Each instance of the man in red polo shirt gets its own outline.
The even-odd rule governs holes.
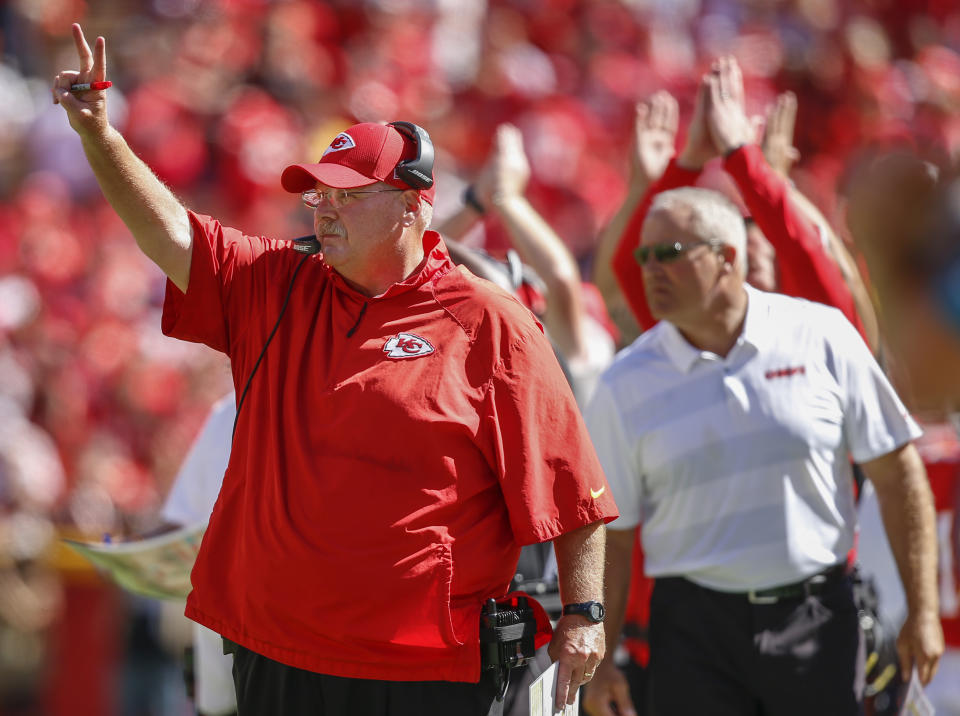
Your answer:
[[[145,252],[169,277],[163,319],[165,334],[203,343],[229,355],[239,400],[231,457],[194,572],[186,616],[220,633],[235,650],[235,678],[240,716],[316,714],[483,714],[499,712],[492,671],[481,670],[480,616],[485,600],[504,596],[523,544],[554,540],[565,608],[550,645],[558,666],[557,698],[571,702],[604,654],[601,607],[604,524],[616,516],[616,508],[573,398],[540,326],[514,298],[453,265],[439,235],[428,230],[433,204],[432,146],[422,129],[405,123],[355,125],[336,136],[317,163],[287,167],[281,183],[313,210],[316,243],[298,254],[289,242],[249,236],[185,209],[133,153],[107,120],[104,91],[71,91],[71,85],[105,79],[105,42],[99,37],[92,53],[78,25],[73,26],[82,70],[58,75],[53,97],[64,106],[105,195]]]

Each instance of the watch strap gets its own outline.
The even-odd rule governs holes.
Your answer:
[[[602,622],[605,616],[605,609],[602,603],[594,601],[587,601],[587,602],[564,604],[562,611],[562,615],[579,614],[596,623]]]

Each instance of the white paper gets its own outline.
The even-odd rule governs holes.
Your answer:
[[[898,716],[934,716],[935,711],[931,703],[924,693],[922,686],[919,681],[917,672],[914,668],[907,690],[903,705]]]
[[[554,711],[554,696],[556,692],[557,672],[557,663],[553,662],[529,687],[529,716],[553,716],[558,713],[564,716],[576,716],[579,712],[579,705],[580,693],[578,689],[574,704],[568,705],[561,710]]]
[[[184,599],[191,590],[190,576],[206,526],[204,522],[197,525],[182,528],[146,539],[114,543],[104,542],[84,542],[69,540],[63,541],[106,573],[109,578],[128,591],[144,596],[163,599]]]

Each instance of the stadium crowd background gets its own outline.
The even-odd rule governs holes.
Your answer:
[[[847,168],[872,145],[905,144],[937,159],[956,158],[960,145],[960,10],[955,0],[336,0],[327,2],[232,0],[9,0],[0,5],[0,125],[0,672],[0,715],[186,714],[174,651],[186,638],[181,625],[155,605],[120,594],[57,543],[56,537],[138,534],[155,526],[157,510],[211,403],[230,389],[228,365],[219,353],[162,337],[158,326],[164,282],[99,193],[77,139],[48,93],[53,74],[76,65],[70,22],[107,38],[110,115],[138,154],[192,207],[252,233],[294,237],[310,232],[310,214],[280,188],[279,173],[289,163],[316,159],[332,135],[355,121],[405,119],[427,127],[438,150],[437,222],[460,206],[462,190],[483,162],[498,124],[509,120],[521,129],[534,174],[527,194],[575,254],[588,279],[595,240],[625,193],[635,102],[665,88],[678,97],[684,127],[698,79],[717,55],[731,52],[743,67],[750,111],[759,115],[780,90],[793,90],[800,103],[795,142],[802,155],[791,179],[842,230],[840,191]],[[497,256],[509,245],[492,226],[471,239]]]

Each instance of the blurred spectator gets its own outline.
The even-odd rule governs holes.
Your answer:
[[[960,183],[948,172],[945,176],[937,165],[913,153],[898,151],[865,157],[853,172],[849,185],[847,214],[850,231],[865,257],[877,300],[882,332],[890,350],[889,359],[894,376],[903,384],[905,396],[912,408],[944,416],[960,407],[960,381],[956,367],[960,358],[960,310],[958,269],[960,218]]]
[[[217,401],[191,448],[166,499],[162,513],[165,522],[172,526],[191,526],[208,520],[219,493],[230,454],[233,424],[236,418],[235,396],[232,392]],[[218,634],[195,622],[190,622],[192,637],[191,651],[185,667],[189,694],[196,705],[199,716],[226,716],[237,712],[236,694],[232,676],[233,656],[223,654],[223,641]]]
[[[0,712],[8,716],[35,714],[42,703],[42,685],[48,669],[49,633],[60,613],[62,590],[57,574],[49,568],[48,558],[56,532],[50,517],[52,507],[61,496],[65,485],[63,469],[51,439],[42,429],[28,421],[22,412],[23,406],[6,395],[0,394]]]
[[[513,280],[511,290],[543,320],[545,329],[569,372],[572,386],[581,405],[590,397],[597,378],[613,358],[614,338],[608,331],[609,319],[601,300],[589,305],[587,296],[596,288],[583,283],[578,266],[569,249],[544,217],[535,210],[525,196],[531,170],[526,156],[521,131],[513,125],[503,124],[498,128],[491,153],[476,180],[466,191],[466,204],[460,212],[447,220],[439,229],[442,234],[454,240],[460,239],[475,223],[489,212],[505,229],[517,259],[537,275],[534,281]],[[522,274],[525,268],[517,266],[511,270]]]
[[[787,199],[815,228],[827,253],[836,264],[853,300],[856,317],[862,322],[864,339],[875,351],[879,349],[880,339],[876,315],[867,289],[855,259],[850,250],[817,207],[791,183]],[[764,156],[771,168],[785,180],[790,181],[790,171],[800,157],[799,152],[793,145],[798,102],[792,92],[780,94],[768,109],[764,119],[761,146]],[[764,290],[775,290],[780,281],[775,279],[771,286]],[[748,227],[748,240],[752,236]],[[778,271],[790,270],[789,266]],[[766,287],[753,283],[760,288]]]
[[[957,367],[960,363],[960,262],[960,186],[952,172],[942,176],[940,168],[916,154],[899,151],[865,158],[854,172],[849,188],[848,214],[850,230],[865,255],[878,302],[878,312],[892,373],[903,386],[910,408],[925,412],[931,421],[920,447],[931,479],[937,506],[940,558],[941,617],[947,642],[946,659],[928,693],[938,713],[960,714],[960,628],[957,623],[960,612],[960,529],[956,518],[960,507],[960,448],[957,440],[960,387]],[[887,580],[881,606],[892,623],[902,620],[903,594]],[[879,576],[889,572],[890,556],[885,543],[875,539],[862,545]]]
[[[653,183],[660,179],[675,152],[674,146],[678,129],[678,102],[667,92],[662,90],[636,105],[630,153],[630,173],[628,193],[614,216],[601,233],[597,244],[593,267],[595,281],[604,299],[611,317],[617,324],[622,345],[629,345],[639,333],[640,329],[618,284],[613,269],[613,256],[631,218]]]

